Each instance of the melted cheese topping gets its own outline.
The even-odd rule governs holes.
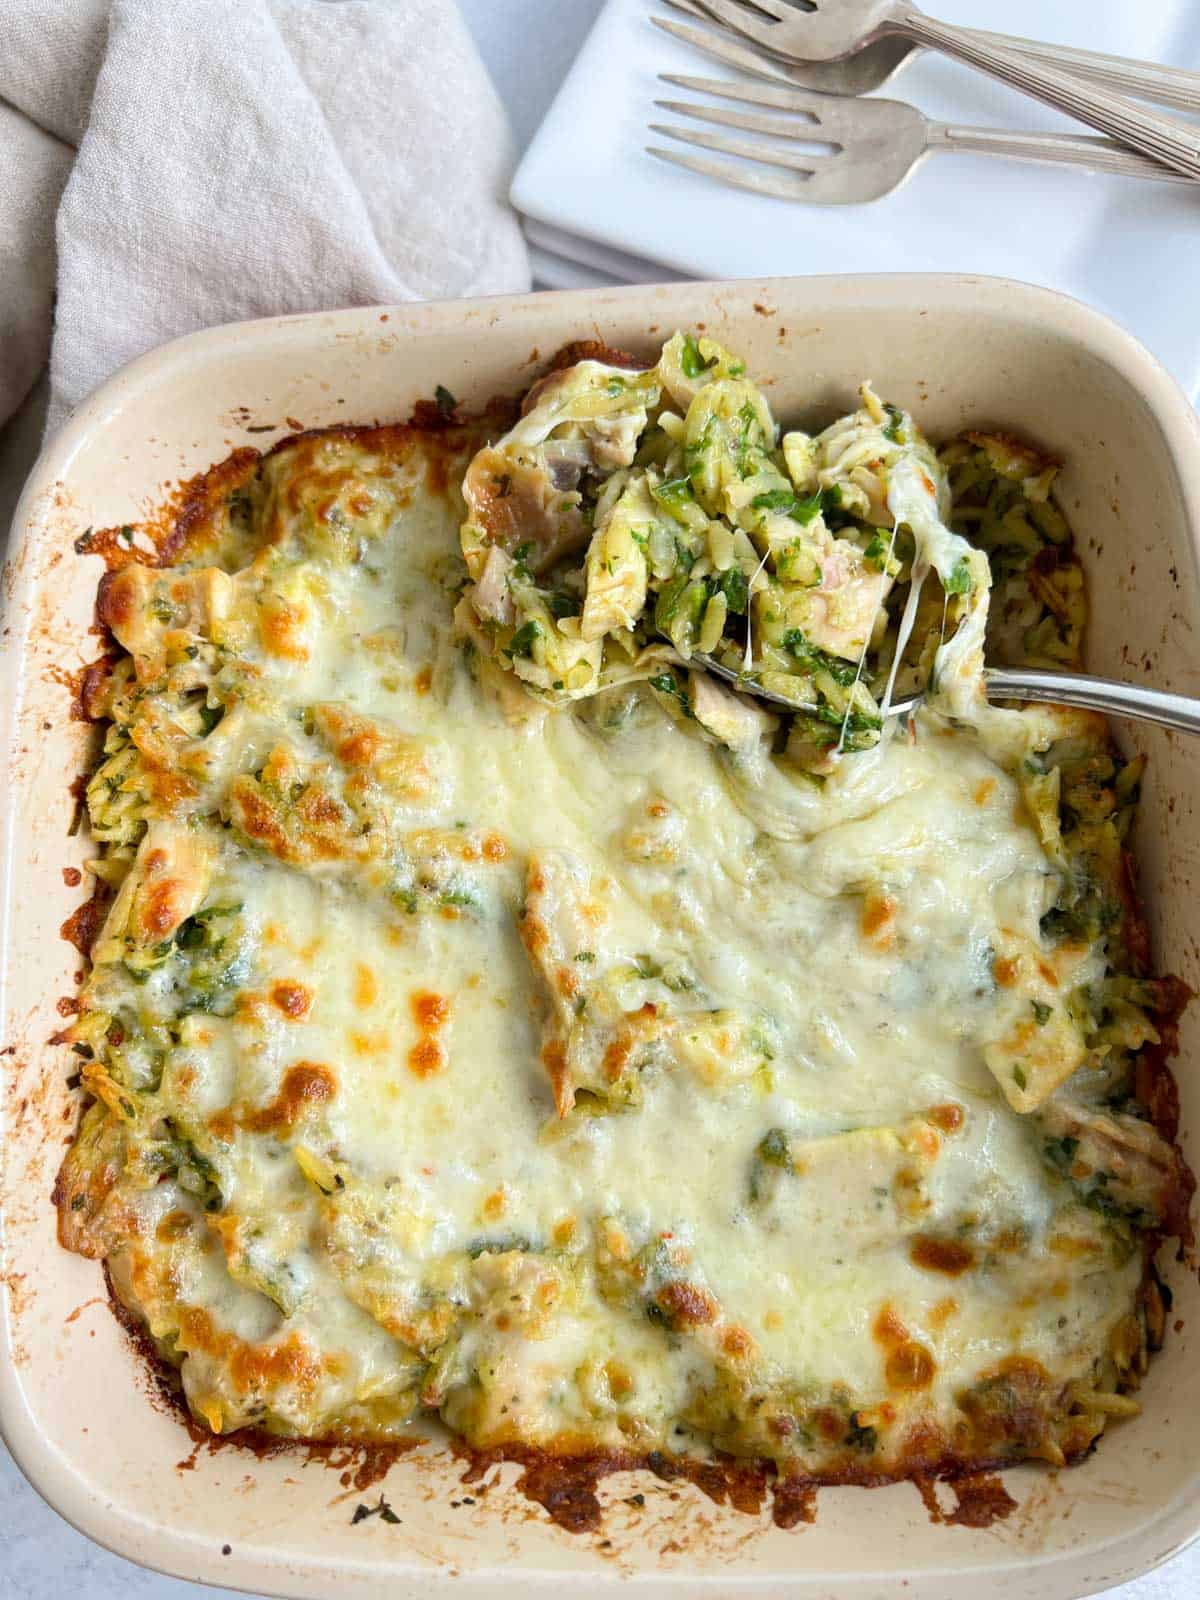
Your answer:
[[[298,456],[275,537],[236,573],[126,570],[108,616],[164,710],[175,791],[148,759],[137,792],[147,822],[98,947],[85,1001],[117,1062],[89,1074],[98,1104],[66,1174],[81,1246],[109,1256],[116,1285],[181,1371],[191,1407],[218,1432],[253,1421],[282,1433],[387,1435],[430,1408],[477,1443],[648,1449],[706,1442],[823,1472],[907,1470],[924,1459],[1070,1454],[1092,1437],[1062,1431],[1082,1395],[1112,1388],[1112,1351],[1130,1338],[1144,1259],[1127,1234],[1044,1160],[1043,1135],[1024,1114],[1046,1097],[1011,1038],[1042,1002],[1104,976],[1096,948],[1047,953],[1039,926],[1061,883],[1010,771],[976,730],[927,714],[817,785],[785,774],[760,743],[731,754],[638,688],[552,714],[487,675],[453,630],[460,503],[425,488],[419,447],[386,461],[348,443],[338,448],[339,504],[394,502],[349,546],[304,494],[318,466]],[[206,731],[193,719],[187,673],[224,715]],[[1046,1070],[1080,1059],[1058,1038]]]

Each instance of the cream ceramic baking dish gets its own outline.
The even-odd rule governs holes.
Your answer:
[[[1062,1475],[1021,1468],[1005,1478],[1020,1510],[988,1531],[933,1525],[912,1486],[822,1491],[816,1525],[784,1533],[675,1484],[669,1490],[615,1477],[604,1488],[613,1505],[601,1536],[568,1535],[515,1492],[511,1466],[492,1487],[461,1484],[463,1466],[434,1438],[368,1490],[294,1451],[259,1460],[236,1448],[195,1449],[173,1411],[152,1401],[153,1384],[109,1310],[99,1267],[58,1248],[49,1193],[73,1119],[62,1052],[48,1043],[80,962],[58,930],[81,896],[68,882],[88,854],[85,839],[70,836],[72,781],[86,757],[88,730],[71,718],[72,676],[98,644],[88,634],[100,562],[73,549],[86,527],[135,522],[161,503],[177,481],[246,443],[261,447],[295,428],[404,416],[440,382],[470,407],[518,388],[561,343],[584,336],[647,351],[676,326],[704,327],[746,357],[780,416],[822,418],[847,407],[862,375],[914,411],[935,438],[973,422],[1020,430],[1067,459],[1060,487],[1089,570],[1092,610],[1090,666],[1098,672],[1200,693],[1200,608],[1195,540],[1200,527],[1200,429],[1182,393],[1144,350],[1101,315],[1046,291],[990,278],[863,276],[628,289],[313,315],[216,329],[163,347],[120,373],[76,413],[39,462],[16,515],[4,621],[6,800],[3,864],[3,1321],[0,1325],[0,1422],[11,1450],[38,1490],[79,1529],[133,1559],[190,1578],[295,1596],[501,1595],[570,1583],[581,1596],[628,1586],[637,1594],[894,1596],[903,1577],[912,1596],[1070,1597],[1108,1587],[1165,1559],[1200,1530],[1200,1441],[1189,1421],[1200,1405],[1200,1364],[1193,1357],[1200,1303],[1195,1275],[1171,1268],[1177,1329],[1144,1385],[1144,1415],[1111,1431],[1091,1460]],[[1138,848],[1159,962],[1200,989],[1200,747],[1145,728],[1127,730],[1151,755]],[[1178,1061],[1184,1146],[1200,1166],[1200,1008],[1192,1008]],[[400,1523],[351,1518],[383,1490]]]

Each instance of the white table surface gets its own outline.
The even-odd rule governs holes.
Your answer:
[[[232,1593],[153,1574],[97,1547],[62,1521],[28,1485],[0,1443],[0,1600],[187,1600],[236,1600]],[[460,0],[461,6],[510,113],[520,149],[527,144],[604,0]],[[1200,1543],[1165,1567],[1111,1593],[1112,1600],[1194,1600],[1200,1595]]]

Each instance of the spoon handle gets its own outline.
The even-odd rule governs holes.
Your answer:
[[[1033,59],[993,45],[968,31],[942,23],[901,0],[884,25],[886,31],[898,32],[920,44],[946,53],[1092,126],[1148,156],[1190,177],[1200,177],[1200,128],[1157,114],[1101,87]]]

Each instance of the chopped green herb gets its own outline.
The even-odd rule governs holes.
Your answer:
[[[672,673],[663,673],[650,678],[648,682],[652,688],[677,700],[687,717],[693,717],[694,713],[683,688]]]
[[[456,399],[450,391],[439,383],[435,389],[435,403],[439,416],[445,420],[450,420],[456,410],[458,403]]]
[[[1012,1076],[1013,1080],[1019,1089],[1024,1090],[1027,1088],[1027,1077],[1023,1068],[1019,1064],[1012,1069]]]
[[[577,953],[574,958],[576,962],[590,964],[596,962],[596,955],[594,951],[588,950],[584,950]]]
[[[810,496],[796,500],[794,505],[788,513],[792,520],[803,526],[812,522],[824,509],[823,496],[821,492],[817,492]]]
[[[531,657],[535,641],[542,636],[542,629],[536,620],[530,619],[517,629],[512,638],[506,654],[513,658],[522,657]]]
[[[651,490],[653,498],[675,516],[683,506],[696,503],[690,478],[685,476],[666,481]]]
[[[744,615],[748,608],[749,594],[747,578],[740,568],[734,566],[719,576],[719,591],[724,595],[729,613],[736,615]]]
[[[786,632],[782,641],[784,648],[794,657],[798,664],[810,672],[827,672],[839,686],[849,688],[854,684],[857,673],[855,665],[831,655],[810,642],[801,630],[793,629]]]
[[[888,553],[888,542],[877,532],[864,550],[864,559],[879,570],[884,570]]]
[[[903,431],[904,415],[901,409],[893,404],[885,402],[884,409],[889,418],[888,424],[883,430],[884,436],[895,443],[903,442]]]
[[[1043,1025],[1048,1021],[1052,1011],[1052,1007],[1045,1003],[1034,999],[1031,1003],[1035,1018],[1039,1026]]]
[[[681,356],[681,367],[686,377],[693,380],[699,377],[713,365],[713,361],[706,361],[700,351],[698,344],[691,335],[687,335],[684,340]]]
[[[961,556],[948,576],[943,579],[943,588],[947,594],[965,594],[970,592],[974,586],[967,558],[966,556]]]
[[[787,489],[777,489],[764,492],[754,497],[751,502],[752,509],[779,511],[790,514],[796,502],[796,498],[793,492]]]

